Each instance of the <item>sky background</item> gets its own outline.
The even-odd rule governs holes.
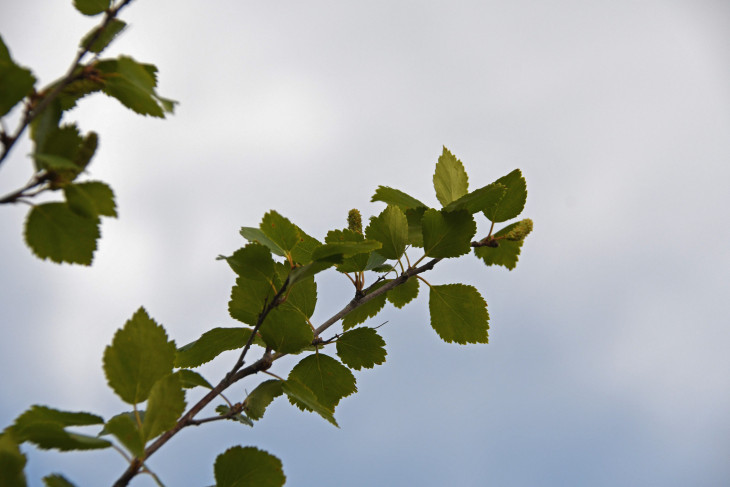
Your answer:
[[[24,205],[0,207],[0,333],[0,424],[6,425],[31,404],[95,412],[107,418],[128,408],[106,387],[100,357],[115,332],[142,304],[181,346],[214,326],[238,326],[226,311],[234,273],[215,257],[241,248],[240,226],[257,226],[265,211],[276,209],[316,238],[344,224],[347,210],[357,207],[367,216],[381,212],[382,203],[368,203],[377,185],[395,186],[435,206],[432,173],[443,144],[463,161],[474,189],[520,167],[530,191],[523,216],[536,222],[515,271],[485,266],[472,256],[442,263],[426,277],[432,283],[467,282],[485,295],[491,316],[490,345],[443,344],[428,324],[426,292],[402,311],[389,305],[370,325],[386,321],[387,363],[356,374],[359,392],[343,400],[335,413],[341,430],[278,399],[254,429],[230,423],[185,430],[148,462],[168,486],[213,484],[212,460],[233,444],[254,445],[280,457],[290,486],[454,485],[537,486],[730,486],[730,331],[727,308],[730,273],[728,210],[730,206],[730,4],[719,0],[508,2],[487,1],[253,2],[185,2],[137,0],[121,14],[131,26],[106,54],[126,54],[159,67],[160,94],[181,101],[175,115],[167,120],[140,117],[101,95],[83,101],[69,118],[100,134],[101,144],[88,175],[113,185],[120,219],[105,220],[93,268],[38,261],[23,244]],[[16,62],[30,67],[44,85],[66,72],[81,36],[96,24],[64,2],[25,1],[0,5],[0,31]],[[113,451],[58,454],[29,450],[29,485],[40,485],[41,476],[60,471],[80,485],[109,485],[124,470],[124,460]],[[313,321],[320,324],[351,298],[346,279],[332,272],[319,278],[319,305]],[[0,169],[0,195],[22,186],[31,175],[26,139]],[[225,354],[203,372],[212,382],[229,367],[236,355]],[[256,381],[234,387],[227,397],[240,400]],[[282,360],[272,370],[285,376],[293,362]],[[133,486],[155,485],[142,476]]]

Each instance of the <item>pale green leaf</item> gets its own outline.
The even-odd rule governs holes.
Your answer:
[[[497,239],[497,247],[476,247],[474,250],[475,255],[483,260],[486,265],[500,265],[505,267],[510,270],[516,267],[524,240],[527,235],[532,229],[532,222],[530,219],[514,223],[502,229],[492,236]]]
[[[240,234],[250,242],[257,242],[267,247],[276,255],[285,256],[285,251],[277,244],[267,237],[261,229],[252,227],[242,227],[240,230]]]
[[[385,202],[386,204],[398,206],[401,210],[405,211],[412,208],[423,207],[427,206],[415,198],[399,190],[385,186],[379,186],[371,199],[372,202],[379,201]]]
[[[101,53],[124,29],[127,25],[124,21],[114,18],[104,27],[96,27],[85,36],[82,39],[79,45],[82,48],[88,48],[89,51],[97,54]],[[97,34],[101,28],[101,31],[92,43],[92,38],[97,35]]]
[[[384,364],[387,353],[385,349],[385,342],[376,331],[375,329],[367,327],[360,327],[344,333],[337,341],[336,346],[337,354],[345,365],[353,369],[358,370],[362,368],[372,368],[377,364]]]
[[[100,435],[111,434],[131,453],[135,456],[142,456],[146,444],[136,420],[133,412],[119,414],[109,419],[105,425]]]
[[[280,460],[266,452],[253,447],[234,446],[217,457],[214,466],[214,471],[216,483],[216,487],[282,487],[286,480]]]
[[[185,398],[185,393],[181,384],[179,375],[171,374],[157,381],[153,386],[150,392],[145,415],[142,427],[142,437],[146,440],[152,439],[175,426],[178,419],[183,413],[186,405]]]
[[[96,415],[83,412],[71,412],[61,411],[38,405],[32,407],[19,416],[11,427],[11,433],[16,440],[30,442],[42,449],[57,449],[63,451],[97,449],[110,447],[112,443],[95,437],[69,432],[65,428],[69,426],[82,426],[103,424],[103,419]]]
[[[188,369],[180,369],[174,373],[179,377],[181,386],[186,389],[190,389],[196,387],[204,387],[208,389],[213,389],[213,387],[203,376],[196,372]]]
[[[406,211],[406,216],[408,223],[408,242],[411,246],[416,247],[423,248],[423,240],[422,219],[424,214],[427,209],[426,207],[420,207],[416,208],[413,208]]]
[[[527,195],[526,182],[518,168],[494,182],[500,184],[506,187],[505,195],[494,205],[490,208],[484,211],[485,216],[493,222],[503,222],[516,217],[521,213],[525,206]]]
[[[442,206],[446,206],[453,201],[457,200],[468,192],[468,178],[463,165],[445,146],[442,153],[437,162],[433,180],[436,195]]]
[[[286,254],[290,254],[292,249],[299,243],[300,234],[297,227],[292,222],[275,211],[272,210],[265,214],[260,225],[260,230]]]
[[[469,193],[450,203],[443,209],[447,211],[464,210],[472,214],[492,208],[500,202],[506,193],[506,187],[501,184],[494,183]]]
[[[471,248],[471,240],[476,232],[476,224],[471,214],[464,210],[452,211],[428,209],[424,214],[421,222],[422,226],[425,253],[430,257],[439,258],[457,257],[469,252]]]
[[[371,218],[370,222],[365,231],[367,238],[380,242],[382,246],[377,252],[388,259],[399,259],[404,253],[408,240],[408,222],[405,214],[398,206],[388,205],[379,216]]]
[[[455,342],[460,344],[475,343],[488,343],[489,316],[487,310],[487,304],[478,291],[472,286],[460,284],[430,286],[429,308],[431,317],[431,325],[443,340],[450,343]]]

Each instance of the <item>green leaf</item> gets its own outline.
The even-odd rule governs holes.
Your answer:
[[[525,237],[529,234],[532,229],[532,221],[528,219],[512,224],[495,233],[493,237],[497,239],[498,247],[476,247],[474,250],[475,255],[483,260],[486,265],[500,265],[505,267],[510,270],[516,267]]]
[[[193,368],[199,366],[212,360],[224,351],[243,348],[249,339],[252,330],[244,327],[230,328],[224,328],[218,327],[205,332],[200,338],[181,347],[176,352],[175,367]],[[257,335],[253,343],[257,345],[264,346],[264,344]]]
[[[411,246],[423,248],[423,240],[422,219],[424,214],[427,209],[425,206],[406,210],[406,216],[408,223],[408,242]]]
[[[261,382],[247,397],[243,403],[244,410],[249,417],[254,420],[258,420],[262,418],[266,409],[275,398],[283,394],[282,381],[275,379]]]
[[[171,374],[157,381],[153,386],[150,392],[145,416],[142,427],[142,435],[147,441],[174,427],[179,417],[183,414],[186,405],[185,398],[185,393],[180,381],[180,377],[176,374]]]
[[[245,447],[235,446],[217,457],[214,466],[216,487],[282,487],[286,480],[280,460],[266,452],[253,447]]]
[[[405,211],[412,208],[423,207],[427,206],[415,198],[399,190],[385,186],[379,186],[371,199],[371,202],[380,201],[384,202],[389,205],[393,205],[398,206],[401,210]]]
[[[82,426],[103,424],[103,419],[99,416],[83,412],[67,412],[36,405],[27,410],[17,418],[11,428],[11,432],[14,438],[21,442],[27,441],[33,443],[42,449],[57,449],[63,451],[97,449],[110,447],[112,443],[95,437],[68,432],[65,428],[69,426]]]
[[[314,260],[324,260],[329,261],[334,257],[336,258],[331,261],[338,262],[342,262],[342,257],[351,257],[358,254],[368,253],[374,250],[381,249],[382,243],[372,240],[364,240],[362,241],[346,241],[326,243],[315,249],[312,255]]]
[[[135,456],[142,456],[146,444],[136,420],[133,412],[119,414],[109,419],[105,425],[100,435],[105,435],[110,434],[116,437],[125,448]]]
[[[379,216],[371,218],[370,222],[365,231],[367,238],[380,242],[383,246],[377,251],[382,255],[388,259],[398,259],[404,254],[408,239],[408,222],[405,214],[398,206],[388,205]]]
[[[62,109],[60,101],[56,99],[48,105],[46,109],[40,112],[31,123],[30,128],[30,135],[35,144],[35,152],[42,152],[52,134],[59,129],[60,121],[62,117]]]
[[[417,297],[419,290],[419,284],[418,279],[415,276],[411,277],[403,283],[390,290],[386,293],[388,301],[398,308],[402,308],[411,301]]]
[[[44,144],[41,146],[37,145],[33,154],[37,170],[45,169],[51,171],[71,171],[76,174],[81,170],[74,161],[77,159],[83,140],[79,131],[75,124],[66,124],[60,127],[53,127],[45,135]]]
[[[341,263],[337,265],[338,272],[357,272],[364,271],[373,253],[368,251],[355,254],[342,259]],[[342,230],[332,230],[328,232],[325,238],[325,244],[341,244],[347,242],[358,244],[364,242],[365,238],[361,233],[347,228]],[[383,257],[383,262],[386,260]]]
[[[313,259],[313,253],[321,244],[318,240],[308,235],[298,227],[296,227],[298,232],[299,238],[298,242],[291,251],[291,256],[293,261],[301,265],[305,265],[311,263]]]
[[[472,343],[488,343],[489,316],[487,310],[487,304],[478,291],[472,286],[460,284],[430,286],[429,308],[431,317],[431,325],[443,340],[449,343],[454,342],[461,344]]]
[[[295,353],[310,345],[314,337],[312,328],[308,323],[305,317],[298,310],[291,307],[279,306],[270,311],[259,331],[263,340],[267,346],[280,353]]]
[[[375,329],[367,327],[360,327],[345,333],[337,340],[336,345],[337,353],[344,364],[353,369],[358,370],[362,368],[372,368],[377,364],[384,364],[387,353],[385,349],[385,342],[376,331]]]
[[[444,207],[463,196],[468,192],[468,178],[463,165],[445,146],[442,153],[438,160],[433,178],[434,187],[438,199]]]
[[[119,58],[99,61],[95,66],[104,80],[103,91],[108,95],[115,98],[128,108],[142,115],[150,115],[155,117],[164,118],[166,112],[171,112],[169,104],[162,104],[155,92],[157,68],[152,65],[139,63],[130,57],[120,56]]]
[[[317,301],[317,286],[313,277],[307,279],[298,281],[295,285],[290,286],[287,296],[285,301],[278,306],[284,309],[291,309],[296,311],[302,315],[307,320],[311,317],[315,309]]]
[[[285,255],[290,255],[291,251],[299,242],[300,235],[297,227],[292,222],[275,211],[272,210],[265,214],[261,223],[260,228],[267,238],[274,242],[278,247],[284,251]]]
[[[292,380],[298,380],[312,391],[321,405],[328,409],[333,411],[341,399],[357,391],[355,378],[349,369],[330,356],[320,353],[316,353],[306,357],[293,367],[288,377],[288,381]],[[291,401],[301,409],[310,409],[300,402]]]
[[[232,289],[231,298],[229,302],[229,312],[232,317],[242,322],[253,326],[257,323],[259,315],[263,310],[266,304],[271,301],[277,292],[272,285],[263,281],[256,281],[240,277],[236,279],[236,284]]]
[[[24,454],[22,454],[17,444],[9,433],[0,434],[0,485],[7,487],[26,487],[27,485],[24,470],[27,460]]]
[[[215,410],[219,415],[228,417],[227,419],[241,423],[251,427],[253,427],[254,424],[252,420],[246,416],[242,414],[237,412],[231,408],[225,405],[220,405],[215,408]]]
[[[368,319],[376,316],[384,306],[386,301],[386,292],[358,306],[343,317],[343,330],[347,331],[349,329],[364,322]],[[374,288],[370,290],[369,294],[373,292],[389,281],[380,281]]]
[[[371,270],[375,272],[388,272],[392,270],[392,266],[384,265],[387,259],[378,252],[374,251],[369,254],[367,262],[363,270],[366,271]]]
[[[464,210],[472,214],[492,208],[500,202],[506,193],[506,187],[501,184],[493,183],[469,193],[450,203],[443,209],[447,211]]]
[[[240,230],[240,234],[245,238],[251,242],[257,242],[267,247],[276,255],[285,256],[285,251],[281,247],[266,236],[259,228],[249,227],[242,227]]]
[[[74,184],[65,185],[63,189],[69,208],[81,216],[89,218],[94,218],[98,216],[104,216],[117,217],[115,201],[112,189],[105,183],[96,181],[91,181]]]
[[[231,256],[225,258],[232,269],[237,274],[248,279],[259,281],[273,282],[274,268],[274,262],[271,256],[270,250],[265,246],[257,242],[251,242],[244,247],[239,249]]]
[[[102,52],[116,37],[120,33],[125,29],[126,23],[118,19],[114,18],[103,28],[101,27],[96,27],[85,36],[81,40],[79,47],[84,48],[88,46],[89,51],[98,54]],[[101,31],[93,42],[91,42],[92,38],[101,30]]]
[[[297,268],[292,269],[289,275],[289,285],[297,284],[295,283],[312,277],[318,273],[323,271],[335,265],[335,262],[320,261],[316,261],[305,265],[296,267]]]
[[[100,235],[99,230],[99,220],[94,218],[85,218],[72,211],[66,203],[54,202],[33,206],[27,217],[25,231],[25,239],[27,244],[36,256],[44,260],[48,258],[57,263],[65,262],[86,265],[91,264],[96,246],[96,242]]]
[[[137,404],[147,399],[155,383],[160,379],[172,373],[176,350],[174,342],[168,340],[164,328],[151,319],[144,308],[140,308],[115,334],[111,345],[106,347],[103,358],[103,366],[109,385],[122,400],[129,404]]]
[[[46,487],[75,487],[74,484],[69,481],[63,476],[59,474],[53,474],[43,478],[44,483]]]
[[[74,0],[74,5],[76,9],[80,12],[85,15],[90,16],[96,15],[102,13],[110,7],[111,0]]]
[[[471,240],[476,232],[476,224],[471,214],[464,210],[452,211],[428,209],[424,214],[422,220],[424,247],[425,252],[429,257],[438,258],[458,257],[469,252],[471,248]]]
[[[10,55],[9,51],[0,35],[0,117],[5,115],[17,104],[32,92],[36,80],[31,71],[21,67],[14,63]]]
[[[181,386],[186,389],[190,389],[198,386],[203,387],[210,389],[213,389],[213,386],[203,377],[198,373],[194,371],[187,369],[182,369],[175,372],[175,374],[179,377]]]
[[[484,211],[485,216],[493,222],[503,222],[516,217],[523,211],[526,201],[527,195],[526,182],[519,169],[516,169],[505,176],[494,182],[500,184],[506,187],[506,191],[504,197],[496,204],[490,208]]]
[[[72,160],[62,156],[53,154],[35,153],[33,156],[38,168],[56,172],[59,171],[77,171],[77,166]]]
[[[333,409],[326,407],[320,403],[316,395],[311,389],[295,378],[290,379],[282,382],[282,389],[287,395],[291,403],[296,405],[303,410],[313,411],[335,426],[339,427],[333,415]]]

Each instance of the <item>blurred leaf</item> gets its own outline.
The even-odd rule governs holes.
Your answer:
[[[161,103],[155,92],[157,67],[149,64],[142,64],[127,56],[120,56],[119,58],[102,60],[95,65],[104,80],[103,91],[108,95],[115,98],[128,108],[142,115],[150,115],[155,117],[164,118],[166,112],[171,112],[170,100],[166,100],[166,104]]]
[[[21,453],[19,447],[8,432],[0,434],[0,485],[7,487],[25,487],[27,486],[24,468],[27,461],[25,455]]]
[[[164,328],[151,319],[144,308],[140,307],[130,320],[115,333],[112,344],[106,347],[103,358],[103,366],[109,386],[128,404],[137,404],[147,399],[155,383],[160,379],[172,373],[176,350],[174,342],[168,340]]]
[[[248,426],[253,427],[254,423],[250,418],[245,415],[240,413],[236,413],[229,407],[225,405],[220,405],[215,408],[215,410],[218,414],[222,416],[227,416],[227,419],[241,423]],[[232,412],[234,414],[231,416]]]
[[[116,206],[114,200],[114,194],[111,188],[105,183],[96,181],[90,181],[81,183],[65,185],[63,189],[68,205],[75,213],[88,218],[94,218],[98,216],[104,216],[117,217]]]
[[[461,284],[430,286],[429,308],[431,317],[431,325],[443,340],[449,343],[454,342],[461,344],[472,343],[488,343],[489,316],[486,303],[478,291],[472,286]]]
[[[485,216],[493,222],[503,222],[516,217],[523,211],[526,201],[527,195],[526,182],[519,169],[516,169],[505,176],[494,182],[500,184],[506,187],[506,192],[499,202],[489,209],[484,212]]]
[[[153,386],[150,392],[145,416],[142,427],[142,437],[148,440],[152,439],[175,426],[178,419],[183,413],[186,405],[185,398],[185,393],[180,381],[180,377],[176,374],[171,374],[157,381]]]
[[[468,192],[468,178],[463,165],[446,147],[443,147],[443,151],[437,162],[433,180],[436,195],[438,199],[444,207],[463,196]]]
[[[355,378],[350,370],[332,357],[321,353],[315,353],[304,358],[292,368],[287,381],[296,380],[308,387],[314,394],[320,404],[329,410],[333,411],[341,399],[357,391]],[[291,402],[301,409],[312,409],[301,402],[292,400]]]
[[[83,142],[81,135],[75,124],[66,124],[60,127],[49,127],[48,131],[45,135],[45,140],[42,146],[37,145],[33,157],[36,163],[36,169],[46,169],[51,171],[66,170],[74,171],[76,174],[81,170],[78,165],[74,162],[78,157],[80,148]]]
[[[344,316],[342,324],[345,331],[355,326],[364,322],[369,318],[375,317],[385,305],[387,292],[382,294],[359,306]],[[369,292],[371,293],[390,281],[381,281]]]
[[[60,101],[56,99],[48,105],[48,107],[37,115],[30,125],[30,134],[31,138],[35,143],[35,152],[43,152],[49,138],[51,134],[58,130],[62,114],[62,109]]]
[[[97,449],[111,447],[110,442],[95,437],[68,432],[65,428],[69,426],[82,426],[103,424],[103,418],[89,413],[81,412],[69,412],[57,410],[43,406],[35,405],[20,415],[10,428],[12,436],[20,442],[28,441],[43,449],[57,449],[63,451]]]
[[[43,478],[44,483],[46,487],[75,487],[73,484],[60,474],[53,474]]]
[[[200,338],[181,347],[176,351],[175,367],[193,368],[199,366],[212,360],[224,351],[239,349],[244,347],[250,337],[251,329],[243,327],[233,328],[222,328],[218,327],[210,330],[204,333]],[[257,336],[253,343],[261,346],[265,346],[261,338]]]
[[[335,426],[339,427],[333,415],[333,409],[326,407],[320,403],[316,395],[311,389],[295,378],[290,377],[287,381],[282,381],[282,389],[287,395],[291,403],[296,405],[303,410],[313,411]]]
[[[83,48],[88,46],[89,51],[98,54],[102,52],[114,39],[117,35],[123,31],[126,26],[126,23],[118,19],[114,18],[101,31],[98,37],[89,45],[91,40],[102,27],[96,27],[85,36],[81,40],[79,47]]]
[[[411,301],[417,297],[419,290],[419,283],[417,277],[413,276],[408,279],[404,283],[397,286],[390,290],[386,293],[388,301],[398,308],[402,308]]]
[[[217,457],[214,466],[216,487],[280,487],[284,485],[286,478],[283,472],[281,461],[273,455],[253,447],[234,446]]]
[[[254,420],[258,420],[262,418],[266,409],[275,398],[283,394],[282,381],[276,379],[272,379],[261,383],[248,395],[243,404],[247,415]]]
[[[180,369],[174,373],[179,377],[181,386],[186,389],[190,389],[198,386],[203,387],[210,389],[213,389],[213,387],[203,376],[196,372],[188,369]]]
[[[379,216],[371,218],[370,222],[365,231],[367,238],[380,242],[382,246],[377,252],[388,259],[398,259],[404,254],[408,239],[408,222],[406,216],[400,208],[392,205],[388,205]]]
[[[144,453],[145,441],[132,412],[119,414],[109,419],[105,425],[100,435],[110,434],[116,437],[121,444],[130,452],[135,456],[140,457]]]
[[[505,267],[510,270],[516,267],[525,237],[529,234],[532,229],[532,220],[527,219],[511,224],[492,235],[496,238],[505,237],[497,241],[498,247],[478,247],[474,248],[475,255],[483,260],[486,265],[500,265]],[[511,237],[518,240],[510,240]],[[521,235],[522,239],[518,239]]]
[[[428,209],[424,214],[422,220],[424,247],[425,252],[429,257],[440,258],[458,257],[469,252],[471,248],[471,240],[476,232],[476,224],[471,214],[463,210],[452,211]]]
[[[76,9],[80,12],[85,15],[90,16],[96,15],[102,13],[110,7],[111,0],[74,0],[74,5]]]
[[[59,263],[63,262],[90,265],[96,248],[96,242],[100,235],[98,218],[88,218],[77,215],[66,203],[58,202],[34,205],[27,217],[25,231],[25,240],[35,255],[42,259],[49,258],[53,261]]]
[[[5,115],[17,104],[32,92],[36,80],[31,71],[21,67],[14,63],[11,57],[8,49],[0,35],[0,117]]]
[[[392,266],[386,265],[384,267],[384,263],[388,260],[377,251],[372,251],[369,255],[367,262],[364,269],[362,269],[366,271],[371,270],[375,272],[389,272],[392,268]]]
[[[443,209],[447,211],[464,210],[472,214],[482,211],[485,211],[496,206],[502,199],[506,192],[506,187],[501,184],[493,183],[469,193],[450,203]]]
[[[401,210],[405,211],[412,208],[425,207],[425,204],[405,193],[399,190],[385,186],[378,186],[375,193],[371,199],[371,202],[380,201],[384,202],[389,205],[393,205],[398,206]]]
[[[387,353],[385,349],[385,342],[376,331],[375,329],[367,327],[360,327],[344,333],[336,342],[337,353],[344,364],[353,369],[358,370],[362,368],[372,368],[377,364],[384,364]]]

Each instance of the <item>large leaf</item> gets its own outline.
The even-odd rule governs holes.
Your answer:
[[[214,466],[214,471],[216,483],[216,487],[282,487],[286,480],[280,460],[266,452],[253,447],[234,446],[217,457]]]
[[[398,308],[402,308],[418,296],[419,286],[418,277],[412,276],[402,284],[401,284],[390,290],[386,293],[388,301]]]
[[[256,325],[260,314],[264,308],[273,298],[276,294],[276,290],[271,284],[264,281],[256,281],[242,277],[236,279],[236,284],[232,289],[231,298],[229,302],[229,312],[232,317],[249,325]]]
[[[231,257],[224,257],[232,269],[237,275],[253,280],[271,282],[274,274],[274,262],[271,256],[270,250],[264,245],[254,241],[249,243],[245,247],[238,249]]]
[[[293,261],[301,265],[306,265],[312,262],[313,258],[313,253],[321,244],[318,240],[310,236],[298,227],[296,227],[298,232],[299,238],[297,243],[291,251],[291,256]]]
[[[315,395],[320,404],[333,411],[341,399],[357,391],[355,378],[349,369],[330,356],[320,353],[316,353],[306,357],[293,367],[289,375],[288,380],[294,379],[299,381],[310,389]],[[302,409],[310,409],[300,402],[294,401],[291,402]]]
[[[516,217],[521,213],[525,206],[527,195],[526,182],[519,169],[518,168],[494,182],[500,184],[506,187],[505,195],[493,206],[484,212],[485,216],[493,222],[503,222]]]
[[[497,241],[497,247],[478,247],[474,249],[475,255],[483,260],[486,265],[500,265],[505,267],[510,270],[516,267],[525,237],[529,234],[532,229],[532,221],[528,219],[511,224],[494,234],[494,238],[505,237]]]
[[[455,342],[460,344],[473,343],[488,343],[489,316],[487,310],[487,304],[477,290],[472,286],[461,284],[431,286],[430,291],[429,307],[431,318],[431,325],[443,340],[450,343]]]
[[[195,368],[212,360],[224,351],[243,348],[249,339],[252,330],[244,327],[228,328],[222,328],[218,327],[205,332],[200,338],[179,348],[176,352],[175,367]],[[253,343],[261,346],[265,346],[258,335]]]
[[[262,418],[266,409],[275,398],[283,394],[282,381],[275,379],[261,382],[247,397],[243,403],[244,410],[249,417],[254,420],[258,420]]]
[[[353,369],[358,370],[362,368],[372,368],[377,364],[384,364],[387,353],[385,349],[385,342],[376,331],[375,329],[367,327],[361,327],[349,331],[345,333],[337,340],[336,345],[337,353],[344,364]]]
[[[398,206],[401,210],[405,211],[412,208],[423,207],[427,206],[415,198],[399,190],[385,186],[379,186],[371,199],[372,202],[379,201],[385,202],[386,204]]]
[[[98,216],[104,216],[117,217],[113,191],[107,184],[97,181],[89,181],[80,183],[66,185],[63,189],[68,205],[73,211],[82,216],[89,218],[94,218]]]
[[[145,440],[135,419],[134,412],[119,414],[109,419],[106,423],[103,430],[99,435],[110,434],[116,437],[125,448],[135,456],[142,456],[145,445]]]
[[[362,304],[344,316],[343,321],[343,330],[347,330],[366,321],[367,319],[375,317],[382,309],[385,305],[387,292],[380,295]],[[381,281],[369,292],[371,293],[389,281]]]
[[[404,252],[408,241],[408,222],[405,214],[398,206],[388,205],[379,216],[371,218],[370,222],[365,231],[367,238],[380,242],[382,246],[377,252],[388,259],[399,259]]]
[[[292,309],[298,312],[307,320],[311,317],[315,309],[317,301],[317,286],[314,278],[308,278],[297,282],[289,288],[285,301],[279,306],[283,309]]]
[[[36,80],[30,70],[21,67],[14,63],[4,42],[0,36],[0,117],[5,115],[18,103],[32,92]]]
[[[295,353],[310,345],[314,337],[312,329],[301,312],[295,308],[282,305],[273,309],[267,316],[259,331],[263,340],[267,346],[280,353]]]
[[[329,408],[321,404],[313,391],[296,378],[291,377],[287,380],[282,382],[282,389],[287,395],[291,403],[295,404],[303,410],[313,411],[335,426],[339,427],[333,415],[333,408]]]
[[[111,0],[74,0],[74,5],[78,11],[85,15],[90,16],[96,15],[102,13],[110,7]]]
[[[447,211],[465,210],[472,214],[482,211],[486,211],[494,207],[502,200],[506,193],[506,187],[501,184],[493,183],[469,193],[448,204],[444,209]]]
[[[61,411],[43,406],[36,405],[27,410],[17,418],[11,428],[12,435],[16,440],[32,442],[42,449],[57,449],[63,451],[97,449],[110,447],[111,443],[105,440],[90,436],[69,432],[65,428],[71,426],[83,426],[103,424],[103,419],[96,415],[83,412],[71,412]]]
[[[26,221],[25,238],[27,244],[36,256],[42,259],[50,258],[54,262],[60,263],[64,262],[77,264],[88,265],[92,262],[97,240],[100,236],[98,218],[89,218],[78,215],[65,203],[53,202],[33,206]]]
[[[22,454],[18,446],[9,433],[0,434],[0,485],[7,487],[27,487],[24,469],[27,460],[24,454]]]
[[[140,308],[124,326],[116,332],[111,345],[107,346],[103,359],[103,367],[110,387],[128,404],[137,404],[147,399],[154,384],[160,379],[172,373],[176,350],[174,342],[168,340],[164,328],[151,319],[144,308]]]
[[[184,411],[185,407],[185,394],[180,381],[180,377],[176,374],[171,374],[157,381],[151,389],[148,401],[142,428],[142,435],[145,440],[149,440],[172,428]]]
[[[446,206],[453,201],[457,200],[468,192],[468,178],[463,165],[445,146],[442,153],[437,162],[433,180],[436,195],[442,206]]]
[[[452,211],[428,209],[424,214],[421,222],[422,226],[425,253],[430,257],[439,258],[457,257],[469,252],[471,248],[471,240],[476,232],[476,224],[471,214],[464,210]]]

